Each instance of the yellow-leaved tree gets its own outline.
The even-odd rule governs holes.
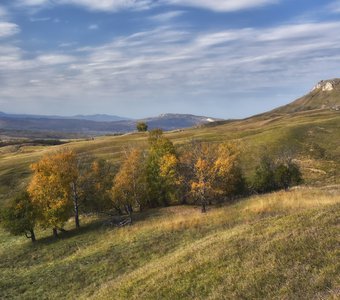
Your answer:
[[[146,193],[145,171],[144,166],[144,155],[142,151],[138,149],[133,149],[125,151],[125,158],[118,172],[114,178],[113,182],[113,186],[111,191],[112,199],[115,208],[120,212],[124,210],[128,213],[131,219],[133,210],[136,206],[139,210],[143,209]]]
[[[214,167],[216,174],[216,192],[220,194],[222,198],[232,198],[235,196],[243,193],[245,188],[245,182],[240,164],[240,159],[241,150],[239,145],[234,142],[226,142],[218,145],[217,151],[217,155],[216,159],[214,163]]]
[[[186,165],[185,170],[185,181],[189,183],[190,191],[191,195],[202,205],[202,212],[206,212],[206,205],[212,203],[214,199],[222,199],[233,196],[242,191],[241,190],[244,182],[241,169],[239,165],[239,159],[240,151],[236,144],[230,143],[217,144],[197,142],[193,142],[190,146],[190,151],[187,151],[183,157],[182,162]]]
[[[54,236],[57,237],[57,229],[62,229],[65,222],[71,217],[75,198],[74,183],[77,181],[78,175],[77,161],[75,153],[69,150],[65,150],[54,153],[45,155],[39,162],[32,164],[31,168],[34,173],[31,181],[28,187],[28,192],[32,200],[33,205],[37,208],[38,216],[38,221],[43,228],[52,227]],[[77,211],[75,217],[79,226],[79,217]]]
[[[194,197],[199,201],[202,207],[202,212],[205,213],[206,211],[206,205],[211,202],[214,195],[214,189],[216,176],[216,172],[215,163],[217,151],[216,145],[207,143],[193,143],[191,149],[190,153],[188,157],[189,161],[188,162],[192,171],[191,178],[191,192]]]
[[[177,204],[179,199],[181,195],[181,191],[182,177],[179,172],[179,159],[173,154],[168,153],[160,158],[159,167],[160,172],[158,173],[163,180],[166,187],[166,198],[169,199],[170,204]]]

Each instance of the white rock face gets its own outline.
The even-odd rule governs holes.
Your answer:
[[[317,85],[313,87],[312,91],[316,90],[321,88],[321,84],[319,82]]]
[[[323,91],[330,91],[334,90],[334,88],[335,82],[331,81],[322,81],[320,82],[315,86],[314,87],[312,90],[313,91],[321,89]]]
[[[330,91],[334,90],[334,87],[332,83],[331,82],[327,82],[322,88],[322,91]]]

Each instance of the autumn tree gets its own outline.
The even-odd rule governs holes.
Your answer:
[[[202,212],[205,213],[207,204],[212,201],[212,197],[214,196],[214,182],[216,178],[216,170],[214,165],[215,163],[217,153],[217,149],[216,145],[207,143],[195,142],[191,144],[191,149],[190,154],[187,158],[187,162],[190,166],[192,173],[188,176],[190,176],[190,192],[195,199],[201,204],[202,208]]]
[[[190,151],[187,151],[183,162],[187,165],[186,170],[186,181],[190,183],[190,194],[202,205],[202,212],[206,212],[206,206],[211,203],[216,198],[223,199],[239,193],[244,182],[241,169],[239,165],[239,155],[240,153],[237,146],[231,143],[220,144],[216,144],[197,142],[193,142],[190,146]]]
[[[216,180],[215,185],[222,198],[231,198],[238,195],[244,193],[245,189],[245,181],[242,170],[240,164],[240,156],[241,152],[240,147],[235,143],[230,142],[228,143],[222,143],[217,146],[216,155],[216,159],[214,163],[214,170],[216,173]]]
[[[113,181],[113,186],[111,192],[113,203],[115,208],[119,211],[125,210],[131,218],[134,207],[138,207],[140,211],[143,209],[146,192],[146,185],[145,178],[144,163],[143,159],[144,155],[142,151],[138,149],[134,149],[130,150],[125,150],[125,157],[120,168]]]
[[[36,207],[39,214],[39,222],[43,228],[52,227],[53,229],[53,235],[57,238],[57,229],[62,229],[65,223],[72,214],[72,208],[74,208],[74,215],[76,226],[79,226],[79,221],[77,197],[75,195],[74,183],[78,177],[77,162],[75,153],[69,150],[64,150],[54,153],[45,155],[39,162],[32,165],[31,167],[34,173],[28,188],[28,192],[31,196],[33,205]]]
[[[1,216],[1,224],[4,229],[10,233],[14,235],[20,235],[24,234],[28,238],[30,238],[32,242],[36,242],[36,238],[34,230],[37,220],[37,216],[36,209],[32,203],[30,196],[27,192],[23,192],[11,201],[9,205],[2,210]]]
[[[146,163],[146,176],[148,191],[148,204],[150,207],[154,207],[162,205],[165,206],[169,205],[174,196],[171,192],[171,186],[174,181],[169,182],[169,178],[164,175],[168,172],[170,172],[169,167],[175,167],[177,163],[173,163],[177,158],[177,154],[173,143],[163,135],[163,131],[159,129],[155,129],[149,133],[149,140],[148,138],[149,145]],[[170,166],[168,163],[171,161]]]
[[[177,203],[179,198],[182,196],[181,190],[181,186],[183,182],[183,177],[180,173],[179,160],[175,154],[168,153],[162,156],[159,162],[159,174],[163,182],[165,190],[165,198],[172,204]]]
[[[104,160],[98,159],[87,162],[86,168],[82,167],[81,169],[85,169],[82,173],[83,174],[80,178],[79,185],[81,193],[81,198],[82,211],[87,212],[102,212],[108,210],[112,207],[111,196],[111,192],[114,170],[114,166],[110,163]]]

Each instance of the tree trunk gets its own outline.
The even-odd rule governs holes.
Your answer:
[[[202,203],[202,207],[201,211],[202,213],[206,213],[206,205],[205,201],[203,202]]]
[[[132,224],[132,217],[133,209],[131,204],[126,204],[125,207],[125,209],[129,216],[130,220],[130,224]]]
[[[33,229],[31,229],[30,232],[31,236],[29,237],[31,237],[31,241],[34,243],[36,240],[35,234]]]
[[[25,236],[28,238],[30,238],[32,242],[35,242],[36,241],[35,234],[33,229],[30,229],[29,231],[30,235],[27,234],[27,232],[25,232]]]
[[[53,236],[54,238],[58,238],[58,235],[57,228],[53,228]]]
[[[79,215],[79,208],[78,197],[76,185],[75,183],[72,183],[73,196],[74,212],[75,225],[76,229],[78,229],[80,228]]]

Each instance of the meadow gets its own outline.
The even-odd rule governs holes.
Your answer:
[[[37,231],[38,241],[33,245],[23,237],[13,237],[1,231],[0,266],[0,298],[6,299],[206,299],[335,299],[340,296],[338,235],[340,211],[340,195],[337,189],[297,188],[288,192],[283,191],[265,195],[249,197],[236,203],[219,207],[209,207],[207,214],[201,214],[198,207],[182,206],[154,209],[136,215],[134,226],[120,228],[103,226],[103,218],[96,216],[82,216],[83,227],[79,232],[73,231],[73,223],[66,224],[68,232],[62,233],[59,240],[52,240],[49,231]]]

